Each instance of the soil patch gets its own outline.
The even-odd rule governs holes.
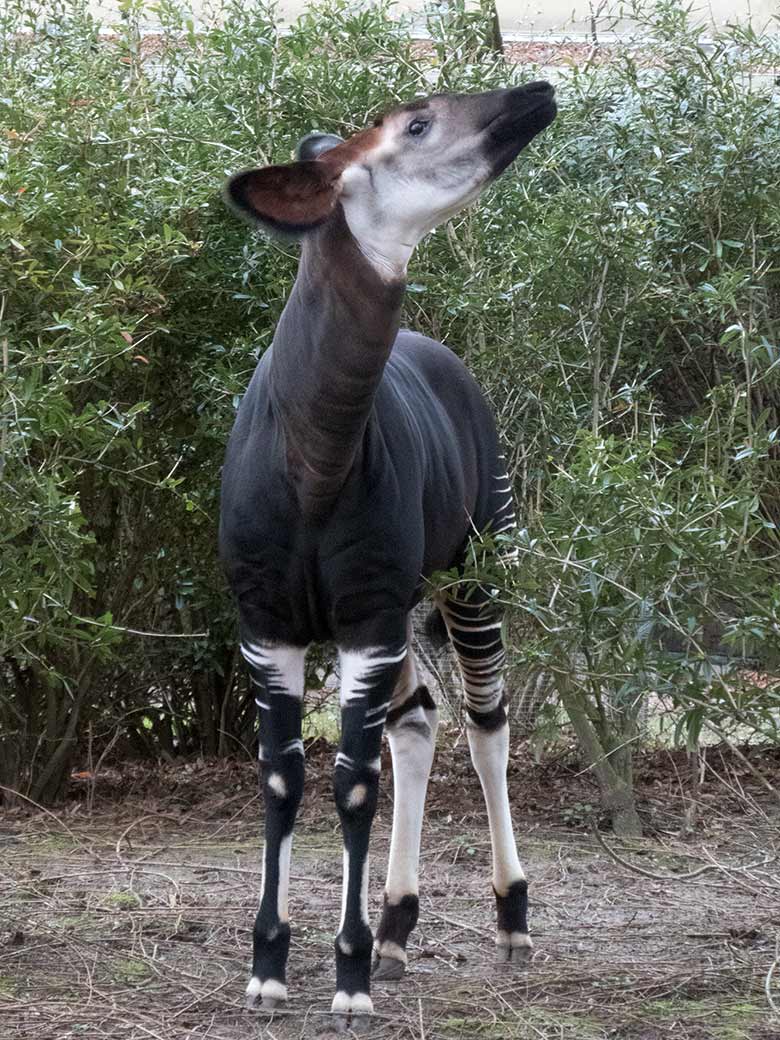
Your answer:
[[[638,760],[638,787],[648,838],[615,846],[629,867],[614,861],[589,828],[599,817],[592,783],[566,755],[534,766],[526,749],[518,750],[509,772],[521,851],[531,884],[535,957],[524,971],[494,964],[489,842],[478,786],[462,744],[457,745],[436,757],[423,853],[420,924],[411,944],[409,972],[402,983],[374,987],[376,1014],[368,1035],[379,1038],[547,1040],[779,1040],[780,1022],[772,1016],[764,987],[780,935],[777,804],[738,758],[711,749],[695,833],[680,838],[685,759],[661,753]],[[340,903],[340,840],[330,789],[333,749],[314,745],[307,759],[307,793],[295,839],[291,901],[290,1010],[272,1016],[242,1010],[259,884],[261,808],[251,763],[194,763],[150,769],[136,766],[73,783],[72,798],[55,816],[21,808],[6,812],[0,840],[0,1037],[63,1040],[70,1037],[175,1040],[268,1038],[282,1040],[327,1034],[334,976],[332,946]],[[386,776],[373,839],[371,909],[378,913],[392,810],[392,786]],[[780,753],[769,751],[758,756],[762,770],[775,782]],[[84,783],[94,782],[92,817],[86,817]],[[780,1005],[780,980],[770,980],[770,995]]]

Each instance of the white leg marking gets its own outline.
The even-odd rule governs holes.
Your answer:
[[[373,1004],[369,995],[364,993],[357,993],[350,995],[343,991],[338,991],[334,997],[331,1010],[335,1013],[373,1014]]]
[[[339,650],[339,656],[341,676],[340,701],[342,708],[356,703],[366,696],[370,689],[369,681],[374,669],[403,661],[408,651],[405,644],[400,650],[380,647],[357,651]]]
[[[405,950],[398,944],[389,940],[375,943],[375,951],[378,956],[398,960],[402,962],[405,966],[408,965],[408,956]]]
[[[368,906],[369,855],[367,855],[362,867],[360,896],[361,916],[363,923],[369,925]],[[341,917],[339,927],[339,933],[343,930],[346,917],[349,877],[349,865],[350,861],[348,850],[344,846],[343,853],[343,873]]]
[[[385,712],[384,714],[379,715],[364,723],[364,729],[372,728],[378,725],[383,725],[385,721]],[[386,712],[387,705],[383,706]]]
[[[263,849],[261,872],[260,900],[261,904],[265,890],[266,876],[266,859],[267,849],[264,842]]]
[[[434,753],[438,714],[433,711],[427,712],[420,707],[413,709],[407,721],[416,716],[430,727],[430,739],[416,728],[397,724],[388,730],[393,766],[394,801],[391,843],[385,891],[390,903],[397,903],[404,895],[417,894],[420,846],[426,792]],[[420,683],[413,656],[409,656],[398,685],[399,690],[411,692]]]
[[[287,922],[289,918],[288,909],[288,896],[293,835],[290,833],[281,840],[279,852],[279,880],[277,904],[277,911],[280,922]]]
[[[393,764],[394,800],[392,833],[387,878],[385,888],[390,903],[397,902],[406,894],[417,894],[420,846],[425,800],[434,750],[434,740],[429,740],[418,731],[401,726],[388,733]]]
[[[284,778],[278,773],[271,773],[268,778],[268,785],[275,794],[280,798],[285,798],[287,794],[287,787]]]
[[[302,739],[294,739],[282,746],[280,753],[284,755],[294,753],[304,755],[304,749]]]
[[[487,732],[473,726],[468,726],[467,733],[472,760],[480,780],[486,802],[491,836],[493,867],[493,885],[499,895],[505,895],[511,883],[525,878],[518,856],[513,832],[506,777],[509,751],[509,728],[506,724],[498,730]]]
[[[514,932],[508,933],[499,929],[497,933],[496,946],[512,947],[510,948],[525,947],[532,948],[533,944],[530,935],[520,932]]]
[[[382,713],[387,711],[390,702],[389,700],[381,704],[367,710],[365,714],[366,714],[366,718],[371,718]]]
[[[251,998],[255,998],[259,996],[264,1000],[269,999],[282,1002],[287,1001],[287,989],[285,985],[277,980],[271,979],[263,981],[254,975],[250,980],[246,990],[246,995]]]
[[[343,859],[342,896],[341,917],[339,927],[339,932],[343,929],[346,916],[348,888],[349,864],[349,854],[346,845],[343,849]]]
[[[363,865],[361,879],[361,890],[360,894],[361,916],[362,921],[365,925],[369,925],[368,898],[369,868],[369,856],[366,855]]]
[[[348,808],[353,809],[360,807],[365,802],[367,794],[366,784],[358,783],[350,791],[347,801]]]
[[[267,671],[273,689],[269,691],[269,699],[271,694],[283,694],[301,700],[304,694],[304,667],[307,648],[246,642],[241,644],[241,653],[249,664]]]

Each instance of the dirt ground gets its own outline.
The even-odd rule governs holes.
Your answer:
[[[488,839],[478,784],[460,740],[455,748],[440,752],[435,763],[423,852],[420,924],[411,941],[409,970],[403,982],[374,987],[376,1015],[367,1034],[380,1040],[608,1040],[767,1040],[780,1038],[780,971],[780,874],[778,867],[780,804],[737,757],[709,748],[695,832],[682,837],[684,756],[655,751],[639,759],[637,787],[647,838],[619,844],[601,832],[629,867],[612,858],[594,835],[596,790],[566,751],[535,765],[526,747],[517,748],[509,770],[521,851],[530,881],[535,954],[531,966],[521,970],[495,965]],[[340,906],[340,841],[329,789],[333,750],[316,744],[307,756],[307,794],[296,833],[291,892],[292,945],[289,968],[290,1010],[273,1015],[243,1010],[253,917],[258,899],[261,813],[253,763],[192,763],[157,768],[135,765],[74,779],[68,802],[51,815],[24,805],[4,812],[0,829],[0,1038],[149,1040],[327,1037],[334,976],[332,944]],[[392,808],[391,782],[385,774],[373,841],[371,908],[379,911]],[[749,757],[778,789],[780,750],[753,751]]]

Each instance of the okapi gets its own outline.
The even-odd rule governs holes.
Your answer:
[[[259,712],[265,823],[262,893],[254,928],[254,957],[247,1002],[273,1008],[287,999],[286,966],[289,951],[288,890],[293,829],[305,779],[301,719],[306,649],[313,642],[334,641],[340,664],[341,739],[334,772],[335,799],[344,838],[342,918],[335,943],[336,993],[331,1007],[342,1030],[372,1011],[370,976],[380,980],[401,978],[407,964],[406,943],[418,917],[418,863],[423,812],[437,726],[437,707],[419,678],[410,642],[410,614],[432,573],[463,565],[465,547],[474,532],[505,532],[515,524],[510,483],[490,408],[462,361],[439,342],[399,327],[407,261],[421,237],[475,199],[556,116],[553,87],[543,81],[472,95],[438,95],[399,106],[344,142],[334,135],[310,134],[300,144],[293,164],[246,170],[230,178],[225,193],[231,207],[264,227],[304,236],[298,275],[269,347],[260,360],[238,412],[226,455],[222,487],[220,550],[239,609],[242,654],[248,663]],[[529,956],[526,882],[514,841],[506,779],[509,746],[500,615],[487,591],[453,588],[437,600],[463,674],[471,756],[485,796],[491,836],[499,960],[515,963]],[[377,800],[382,730],[388,730],[394,777],[393,829],[382,916],[374,943],[368,917],[368,849]]]

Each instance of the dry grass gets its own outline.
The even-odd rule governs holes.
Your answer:
[[[615,861],[588,830],[549,825],[568,818],[560,793],[586,800],[566,765],[535,768],[519,758],[512,768],[512,787],[532,891],[536,953],[530,970],[516,971],[493,964],[488,836],[482,823],[476,784],[460,749],[438,758],[424,849],[420,927],[413,938],[410,971],[402,984],[375,988],[377,1016],[369,1034],[381,1040],[500,1038],[508,1040],[662,1040],[769,1040],[780,1035],[768,998],[779,1001],[778,981],[770,974],[780,930],[777,811],[724,760],[705,784],[698,833],[684,842],[665,832],[675,812],[675,768],[646,763],[642,804],[655,836],[620,847],[628,868]],[[21,809],[8,814],[0,839],[0,1037],[187,1040],[264,1037],[286,1040],[327,1032],[333,981],[332,941],[339,905],[340,844],[327,787],[330,756],[310,756],[310,788],[296,837],[292,899],[293,944],[290,963],[290,1011],[270,1017],[242,1010],[253,915],[259,886],[259,808],[250,765],[196,766],[151,777],[131,770],[114,779],[131,790],[129,798],[111,801],[110,775],[90,819],[77,797],[55,817]],[[388,791],[382,797],[375,835],[372,907],[379,907],[391,809]]]

